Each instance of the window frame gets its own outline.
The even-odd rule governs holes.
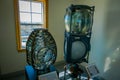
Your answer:
[[[20,21],[19,8],[19,0],[14,0],[14,10],[15,20],[16,34],[16,41],[17,51],[20,52],[25,52],[26,51],[26,47],[25,49],[22,49],[21,42],[20,29]],[[48,28],[48,0],[31,0],[34,1],[43,2],[44,6],[44,13],[45,13],[43,17],[44,17],[44,23],[45,21],[44,26],[44,28]]]

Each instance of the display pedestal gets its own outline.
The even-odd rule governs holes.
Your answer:
[[[28,65],[26,67],[25,65],[25,70],[26,80],[39,80],[39,78],[42,78],[45,76],[43,75],[37,75],[37,70],[32,67],[34,66]],[[52,74],[57,74],[57,72],[56,68],[52,65],[49,67],[50,71],[49,73]],[[48,75],[48,73],[45,74]],[[47,80],[49,79],[44,79]],[[54,79],[57,80],[59,79]],[[57,75],[57,77],[58,77],[58,76]],[[41,80],[42,79],[40,79],[40,80]]]

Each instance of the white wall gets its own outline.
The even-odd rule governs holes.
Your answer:
[[[119,70],[120,64],[119,59],[120,61],[120,36],[119,38],[120,30],[120,4],[120,0],[89,0],[80,0],[82,1],[76,0],[76,1],[80,2],[76,4],[82,3],[81,4],[95,5],[95,12],[94,19],[93,32],[91,42],[91,46],[92,46],[91,50],[90,59],[89,58],[90,63],[95,63],[98,67],[100,71],[100,75],[104,77],[107,80],[118,80],[120,78],[120,74]]]
[[[25,65],[27,64],[26,61],[26,55],[23,53],[18,53],[16,47],[17,49],[16,44],[15,25],[14,10],[14,6],[13,2],[15,1],[11,0],[0,0],[0,72],[3,76],[3,74],[7,74],[13,72],[20,71],[18,70],[23,70]],[[55,38],[57,44],[58,54],[57,60],[56,62],[63,60],[63,44],[64,28],[64,23],[63,19],[65,11],[65,9],[69,4],[70,6],[71,1],[57,0],[49,0],[49,19],[48,17],[49,21],[49,30]],[[64,5],[61,9],[61,4],[65,4]]]
[[[26,65],[26,59],[25,54],[21,54],[17,52],[16,46],[16,42],[15,27],[14,13],[13,4],[14,6],[13,1],[14,0],[0,0],[0,62],[1,74],[5,74],[21,70],[23,70],[25,65]]]
[[[119,38],[120,30],[120,8],[119,10],[120,4],[119,6],[120,1],[118,0],[73,0],[49,0],[49,18],[48,16],[49,25],[48,23],[49,30],[52,34],[55,39],[57,44],[58,54],[57,61],[59,61],[64,60],[63,56],[63,52],[64,32],[64,18],[65,10],[71,3],[75,4],[79,4],[94,5],[95,7],[94,23],[93,27],[93,31],[91,41],[91,46],[90,59],[90,63],[95,63],[100,71],[100,75],[104,77],[107,80],[117,80],[120,78],[120,74],[119,70],[120,64],[119,59],[120,61],[120,36]],[[0,3],[0,69],[2,74],[6,74],[12,72],[23,70],[25,65],[26,65],[26,58],[25,54],[19,54],[16,49],[15,25],[14,18],[13,0],[1,0]]]
[[[101,58],[105,61],[103,62],[104,64],[103,70],[104,74],[103,73],[104,77],[106,77],[107,80],[118,80],[120,78],[120,74],[119,70],[120,66],[120,61],[119,63],[120,59],[120,36],[119,38],[120,30],[120,7],[119,9],[120,5],[120,0],[108,0],[107,3],[106,13],[105,20],[106,21],[104,26],[105,38],[105,48],[103,56],[103,58]]]
[[[120,77],[120,72],[116,70],[119,70],[120,64],[119,60],[120,58],[119,53],[120,55],[120,36],[119,38],[120,30],[120,18],[119,20],[120,14],[120,8],[119,10],[120,4],[119,6],[120,1],[118,0],[112,1],[114,0],[49,0],[49,31],[52,33],[56,40],[58,48],[58,56],[59,56],[58,60],[61,59],[59,60],[63,59],[63,43],[64,37],[63,39],[64,31],[64,22],[63,17],[65,13],[65,10],[71,3],[76,4],[83,4],[93,6],[95,6],[95,11],[94,20],[93,31],[91,41],[91,49],[89,61],[91,63],[95,63],[97,66],[100,72],[100,75],[106,79],[107,80],[118,80]]]
[[[65,31],[64,24],[64,17],[66,10],[66,8],[72,4],[73,3],[75,2],[72,0],[49,0],[49,22],[48,26],[49,30],[52,34],[56,41],[57,45],[58,52],[58,56],[57,61],[59,61],[64,60],[63,55],[64,54],[63,51],[64,37],[64,29]]]

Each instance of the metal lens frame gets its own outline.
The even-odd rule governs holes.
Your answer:
[[[72,63],[85,61],[88,62],[88,57],[91,45],[90,47],[90,41],[92,29],[93,22],[94,6],[91,7],[86,5],[72,5],[66,9],[66,13],[64,17],[65,23],[65,34],[64,49],[64,53],[65,59],[67,63]]]

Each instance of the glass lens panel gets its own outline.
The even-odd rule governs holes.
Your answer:
[[[31,23],[31,14],[29,13],[20,13],[20,22],[23,23]]]
[[[43,13],[43,7],[42,2],[32,2],[32,12],[41,13]]]
[[[72,49],[71,56],[73,60],[77,60],[83,57],[86,53],[84,52],[86,52],[86,48],[83,42],[79,41],[76,41],[72,43]]]
[[[77,10],[73,13],[72,18],[72,26],[71,24],[72,33],[75,33],[80,34],[80,33],[84,34],[88,33],[91,26],[91,20],[92,22],[91,13],[87,10]]]
[[[66,14],[64,20],[65,18],[65,27],[67,32],[71,31],[70,30],[70,15],[68,14]]]
[[[72,16],[72,32],[75,33],[80,33],[81,32],[81,28],[85,26],[82,24],[83,19],[83,15],[80,11],[80,10],[76,11]]]
[[[19,10],[21,11],[30,12],[30,1],[25,1],[19,0]]]

